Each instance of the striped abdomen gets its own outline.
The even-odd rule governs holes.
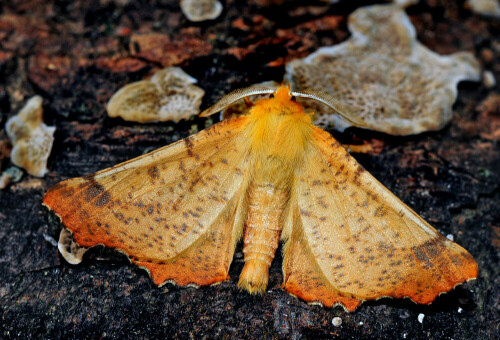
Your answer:
[[[244,232],[244,249],[243,247],[245,265],[242,271],[238,285],[240,288],[245,289],[251,293],[260,293],[264,291],[267,286],[268,278],[268,271],[275,254],[279,241],[282,228],[282,224],[283,212],[288,200],[289,194],[287,189],[277,187],[273,184],[269,183],[254,184],[249,185],[248,197],[249,201],[247,219]]]

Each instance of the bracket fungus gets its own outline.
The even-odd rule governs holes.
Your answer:
[[[55,127],[50,127],[43,123],[42,97],[38,96],[33,96],[26,104],[17,115],[10,118],[6,124],[6,131],[13,144],[13,148],[11,154],[11,159],[12,163],[25,169],[30,175],[38,177],[43,177],[48,171],[46,167],[48,158],[51,150],[54,139],[53,135],[55,131]]]
[[[371,6],[358,9],[349,16],[349,28],[353,36],[345,42],[334,46],[324,47],[302,60],[295,60],[288,64],[285,77],[295,90],[312,89],[328,92],[348,106],[364,120],[367,128],[395,135],[405,135],[416,134],[430,130],[438,130],[445,126],[452,118],[452,107],[457,95],[457,83],[463,80],[480,80],[480,65],[471,53],[461,52],[446,56],[439,55],[417,42],[415,29],[405,12],[397,5],[388,4]],[[351,125],[337,115],[331,115],[329,111],[318,111],[317,125],[334,125],[341,130]]]
[[[110,117],[120,117],[128,121],[132,121],[141,123],[165,121],[170,121],[178,122],[183,119],[187,119],[192,116],[198,114],[204,92],[200,87],[192,85],[198,81],[186,73],[180,68],[176,67],[169,67],[156,72],[151,79],[136,82],[129,84],[122,88],[111,97],[107,105],[107,112]]]
[[[181,0],[180,3],[181,10],[188,20],[195,22],[199,22],[203,21],[216,19],[221,13],[223,9],[222,5],[219,1],[215,0]]]

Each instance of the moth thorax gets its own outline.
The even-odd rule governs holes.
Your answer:
[[[245,265],[240,276],[239,284],[240,288],[244,288],[251,293],[259,293],[264,291],[267,286],[268,278],[268,270],[274,257],[279,241],[282,228],[282,221],[283,213],[289,194],[288,188],[277,187],[269,183],[263,183],[259,184],[253,183],[249,189],[249,203],[244,235],[244,246],[243,250],[244,254]]]

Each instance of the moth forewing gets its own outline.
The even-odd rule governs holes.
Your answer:
[[[50,189],[43,198],[44,204],[61,218],[64,225],[72,231],[74,240],[81,246],[88,248],[101,244],[127,253],[131,261],[147,269],[157,284],[172,280],[180,285],[193,284],[200,285],[209,284],[226,279],[237,236],[243,232],[233,228],[242,228],[241,223],[235,223],[237,203],[241,201],[241,188],[246,179],[242,132],[246,116],[221,123],[184,140],[135,159],[88,176],[64,181]]]

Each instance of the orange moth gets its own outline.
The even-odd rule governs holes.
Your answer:
[[[249,88],[232,92],[200,115],[208,116],[249,95],[270,93],[269,97],[256,102],[248,115],[224,121],[178,142],[89,176],[67,180],[52,187],[43,198],[43,203],[59,217],[66,228],[61,233],[59,249],[70,263],[79,263],[86,248],[101,244],[125,252],[132,262],[147,270],[157,285],[173,282],[179,285],[207,285],[226,280],[237,242],[243,238],[244,266],[237,286],[253,294],[265,292],[268,280],[268,271],[280,241],[284,243],[283,288],[305,301],[319,303],[329,307],[339,304],[349,311],[355,310],[363,301],[382,297],[409,298],[417,303],[429,304],[440,294],[477,276],[477,264],[466,250],[444,237],[363,169],[330,134],[314,126],[294,96],[311,98],[321,101],[357,125],[364,124],[328,95],[312,92],[291,92],[286,86],[274,91],[261,88]]]

